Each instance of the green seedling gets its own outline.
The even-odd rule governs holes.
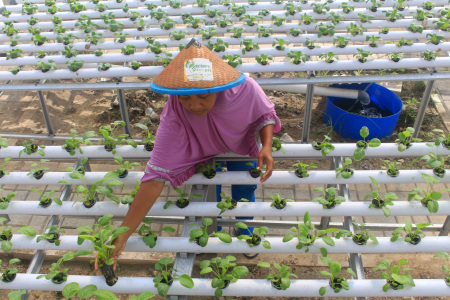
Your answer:
[[[329,271],[321,271],[320,274],[324,277],[329,278],[330,284],[329,286],[332,288],[335,293],[338,293],[341,289],[348,290],[350,289],[349,285],[345,277],[342,276],[342,268],[340,263],[335,261],[328,257],[321,257],[321,261],[329,266]],[[355,278],[358,276],[355,273],[351,268],[346,268],[346,272],[350,274]],[[319,289],[320,296],[324,296],[326,292],[327,287],[325,286]]]
[[[353,157],[355,161],[360,161],[364,158],[365,154],[365,150],[364,149],[368,146],[372,148],[378,147],[381,145],[381,141],[377,138],[374,138],[368,141],[366,141],[366,139],[369,135],[369,131],[368,127],[364,126],[360,129],[360,135],[363,139],[364,140],[359,140],[356,145],[357,145],[357,149],[353,152]]]
[[[189,195],[188,193],[185,193],[180,189],[176,187],[174,187],[174,190],[179,194],[179,198],[175,201],[168,200],[165,204],[163,209],[167,209],[171,204],[175,204],[176,205],[180,208],[183,208],[190,204],[191,198],[195,198],[199,199],[203,198],[203,196],[198,194],[194,194],[190,196]]]
[[[444,189],[437,191],[433,190],[433,185],[441,182],[436,178],[425,173],[421,173],[422,178],[426,181],[427,185],[426,190],[420,187],[414,188],[413,191],[408,194],[408,201],[417,200],[421,201],[422,205],[427,206],[429,213],[437,213],[439,209],[439,205],[437,200],[441,199],[442,195],[441,191],[442,192],[446,191],[450,191],[450,188]]]
[[[156,275],[153,280],[160,296],[165,297],[169,290],[170,286],[175,281],[173,280],[178,280],[182,286],[191,289],[194,287],[194,283],[192,279],[189,275],[185,274],[180,275],[176,274],[177,270],[173,268],[169,268],[168,265],[173,263],[172,259],[166,257],[162,257],[155,265],[155,270],[161,271],[161,275]]]
[[[4,223],[9,220],[3,217],[0,217],[0,224],[3,226],[0,226],[0,233],[1,247],[2,251],[7,252],[11,250],[13,245],[11,241],[11,239],[14,233],[19,232],[25,235],[30,237],[34,237],[36,236],[36,232],[32,227],[25,225],[22,226],[15,230],[14,229],[13,231],[11,226],[4,226]]]
[[[403,233],[406,235],[404,241],[410,243],[414,245],[418,244],[421,240],[421,235],[425,236],[424,232],[420,229],[427,227],[431,225],[430,223],[423,223],[415,224],[416,229],[413,232],[413,225],[408,221],[406,221],[404,227],[400,227],[395,229],[392,234],[390,241],[393,242],[397,241],[401,233]]]
[[[53,243],[57,246],[59,246],[61,241],[60,238],[61,233],[65,233],[65,230],[61,228],[58,228],[58,225],[50,225],[46,227],[46,232],[45,232],[38,237],[37,236],[36,242],[38,243],[43,240],[47,240],[48,242]]]
[[[289,267],[284,265],[280,265],[276,263],[273,264],[273,266],[278,272],[273,269],[272,268],[270,264],[271,263],[263,262],[259,262],[256,266],[263,268],[269,268],[271,272],[265,277],[267,280],[271,281],[272,284],[275,288],[283,290],[287,290],[290,286],[291,280],[290,282],[290,277],[298,278],[295,274],[291,273],[290,274],[291,268]]]
[[[170,232],[172,233],[176,231],[175,229],[169,226],[166,226],[155,232],[151,230],[151,225],[153,221],[152,219],[145,219],[144,218],[143,223],[138,232],[139,236],[141,236],[143,239],[146,245],[153,249],[156,245],[157,237],[161,232]]]
[[[353,174],[354,173],[354,169],[350,168],[351,163],[352,165],[352,161],[350,158],[346,157],[343,163],[343,166],[341,167],[336,168],[336,178],[338,178],[340,176],[345,179],[349,179]]]
[[[212,225],[213,223],[212,219],[210,218],[203,218],[202,223],[204,225],[199,228],[194,229],[190,231],[190,237],[189,242],[195,241],[199,246],[204,247],[207,245],[209,237],[218,237],[222,242],[226,243],[230,243],[233,241],[232,240],[231,236],[227,233],[223,231],[214,232],[214,231],[210,234],[208,234],[208,226]],[[190,226],[199,226],[196,224],[190,224]]]
[[[401,267],[407,262],[407,259],[400,259],[397,266],[396,264],[391,266],[391,262],[388,260],[383,260],[375,267],[375,271],[379,269],[388,271],[381,273],[381,278],[386,279],[387,283],[383,287],[383,291],[386,292],[388,291],[390,287],[394,289],[403,289],[405,285],[415,286],[414,281],[410,273],[405,273],[412,269],[406,268]]]
[[[313,191],[316,191],[324,193],[313,199],[313,202],[318,202],[322,204],[323,208],[327,208],[329,209],[334,207],[334,206],[346,201],[345,197],[341,196],[336,196],[337,192],[335,187],[330,187],[325,189],[325,191],[323,187],[318,187],[313,189]]]
[[[273,206],[279,209],[280,209],[284,208],[287,204],[287,202],[294,202],[294,200],[290,199],[283,198],[277,193],[274,195],[269,197],[273,198],[271,199],[273,200],[270,206],[273,207]]]
[[[366,245],[369,239],[373,241],[374,244],[378,244],[378,240],[374,234],[369,234],[369,230],[367,229],[363,229],[364,223],[360,223],[352,222],[352,225],[356,228],[356,232],[354,233],[348,230],[342,230],[336,234],[336,238],[338,239],[343,236],[353,237],[352,238],[352,239],[356,244],[361,245]]]
[[[370,205],[369,204],[369,208],[380,208],[384,211],[383,212],[386,217],[389,217],[391,212],[387,206],[392,206],[395,204],[391,201],[398,200],[398,196],[394,193],[390,192],[386,193],[382,196],[381,197],[380,186],[376,179],[370,176],[369,176],[372,182],[377,188],[377,190],[373,191],[365,196],[364,200],[372,199],[372,201]]]
[[[236,237],[240,240],[244,240],[248,243],[249,247],[257,246],[261,244],[262,244],[263,247],[267,249],[271,249],[271,245],[269,241],[265,240],[263,242],[261,237],[262,237],[266,236],[268,228],[264,226],[259,228],[254,228],[252,233],[250,235],[246,235],[242,234]],[[235,224],[235,226],[241,229],[248,230],[248,226],[245,223],[239,222]]]
[[[237,202],[236,200],[232,199],[231,195],[227,197],[224,192],[221,192],[220,195],[221,199],[224,200],[217,203],[217,208],[219,208],[221,210],[219,214],[220,215],[226,211],[226,210],[230,210],[236,208]],[[241,201],[239,202],[246,202],[250,200],[243,198],[239,200]]]

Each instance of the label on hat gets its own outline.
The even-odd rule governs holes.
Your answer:
[[[203,58],[194,58],[191,60],[186,60],[184,66],[185,77],[185,81],[214,81],[212,70],[212,63],[210,60]]]

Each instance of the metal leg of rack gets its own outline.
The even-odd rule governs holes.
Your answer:
[[[306,99],[304,111],[304,116],[302,134],[302,143],[308,143],[309,141],[310,126],[311,120],[312,110],[313,98],[314,88],[314,84],[308,84],[307,86]]]
[[[124,91],[123,89],[118,89],[118,97],[121,115],[122,119],[125,123],[125,127],[124,128],[125,134],[128,134],[130,139],[131,137],[132,139],[131,130],[129,116],[128,112],[128,108]]]
[[[418,109],[417,115],[415,120],[414,127],[415,133],[414,131],[413,137],[417,138],[422,123],[431,97],[431,93],[435,82],[435,80],[429,80],[427,83],[423,96],[422,100]]]
[[[42,111],[44,118],[45,123],[47,128],[47,131],[49,136],[53,136],[54,134],[54,132],[50,117],[47,106],[45,101],[45,97],[42,91],[38,91],[38,94]],[[41,83],[43,82],[38,82]]]
[[[447,236],[449,234],[450,230],[450,216],[447,216],[447,217],[439,233],[439,236]]]

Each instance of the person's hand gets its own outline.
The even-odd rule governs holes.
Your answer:
[[[272,174],[273,169],[274,167],[274,163],[272,155],[272,151],[271,147],[263,147],[260,152],[258,156],[258,161],[257,168],[259,171],[264,163],[265,163],[267,167],[266,166],[266,171],[263,175],[260,180],[261,183],[265,182]]]
[[[117,270],[116,269],[116,264],[119,256],[120,256],[124,249],[126,245],[126,239],[123,238],[122,235],[119,235],[112,243],[115,247],[111,256],[114,260],[113,267],[113,271]],[[99,271],[98,257],[96,257],[94,263],[94,267],[96,271]]]

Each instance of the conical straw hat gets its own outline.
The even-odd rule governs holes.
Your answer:
[[[245,75],[239,72],[229,65],[203,45],[193,38],[187,45],[169,64],[155,79],[150,85],[152,91],[165,94],[179,95],[202,94],[222,91],[238,85],[245,81]]]

